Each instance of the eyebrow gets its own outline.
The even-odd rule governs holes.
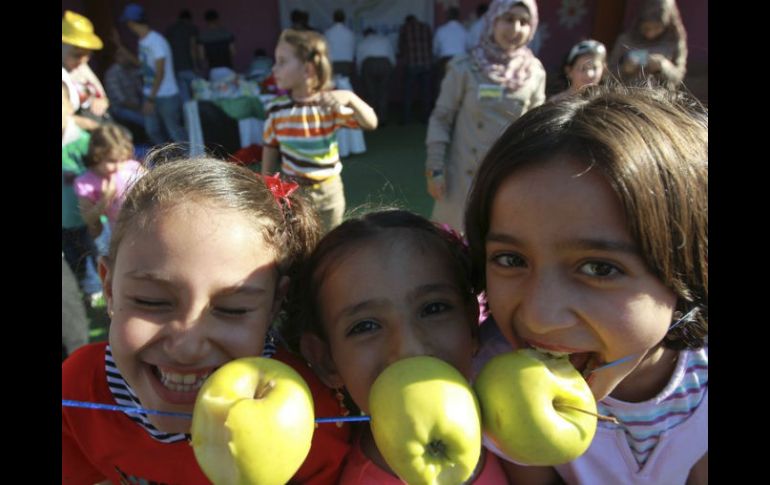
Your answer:
[[[369,299],[343,308],[339,313],[339,317],[349,317],[366,310],[387,306],[389,303],[389,299]],[[432,283],[430,284],[422,285],[416,288],[409,293],[409,299],[412,300],[431,293],[441,291],[448,291],[459,292],[459,289],[454,285],[446,283]]]
[[[626,242],[603,239],[582,238],[566,241],[558,244],[556,247],[561,250],[591,250],[626,253],[633,255],[640,255],[636,244]],[[511,235],[502,233],[491,233],[487,235],[486,242],[496,242],[521,246],[523,243],[517,238]]]
[[[139,270],[135,270],[125,274],[125,276],[133,280],[142,281],[148,281],[169,287],[174,286],[173,282],[167,277],[158,273]],[[223,295],[240,294],[257,296],[267,293],[267,290],[259,286],[244,284],[236,284],[216,291],[216,295]]]

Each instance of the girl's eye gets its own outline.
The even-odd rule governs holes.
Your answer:
[[[131,300],[140,307],[144,307],[150,309],[162,309],[170,306],[170,303],[164,300],[153,300],[139,297],[135,297]]]
[[[492,261],[496,264],[503,267],[526,267],[526,262],[523,257],[517,254],[513,253],[505,253],[492,256]]]
[[[424,306],[421,313],[422,317],[438,314],[446,311],[450,309],[450,306],[444,303],[440,302],[433,302]]]
[[[376,321],[372,320],[363,320],[354,324],[347,332],[346,336],[350,336],[362,334],[375,331],[381,327]]]
[[[235,308],[215,307],[214,310],[216,312],[222,314],[226,316],[242,316],[250,312],[251,310],[247,308]]]
[[[584,264],[580,267],[580,271],[589,276],[596,277],[605,278],[623,274],[621,270],[614,265],[609,263],[597,261],[593,261]]]

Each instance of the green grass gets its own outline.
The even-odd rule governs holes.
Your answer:
[[[413,211],[428,218],[432,209],[432,200],[426,190],[424,173],[426,125],[416,123],[401,126],[392,124],[365,134],[367,151],[359,155],[354,155],[344,159],[342,176],[345,187],[347,206],[346,212],[351,215],[359,214],[363,210],[373,209],[384,206],[395,206]]]

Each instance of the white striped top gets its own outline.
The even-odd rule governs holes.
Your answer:
[[[651,455],[663,433],[679,425],[692,415],[701,403],[708,389],[708,347],[698,350],[681,352],[674,372],[668,385],[656,396],[650,400],[638,403],[630,403],[608,397],[597,404],[598,412],[603,415],[616,417],[620,421],[620,425],[604,421],[598,423],[599,427],[623,430],[633,455],[641,469]]]

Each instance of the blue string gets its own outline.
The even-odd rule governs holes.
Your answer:
[[[136,407],[122,406],[62,399],[62,406],[104,410],[111,411],[120,411],[132,414],[142,414],[146,415],[151,414],[178,417],[191,419],[193,415],[189,413],[173,412],[167,412]],[[357,422],[369,421],[371,416],[340,416],[338,417],[324,417],[315,419],[315,423]]]

